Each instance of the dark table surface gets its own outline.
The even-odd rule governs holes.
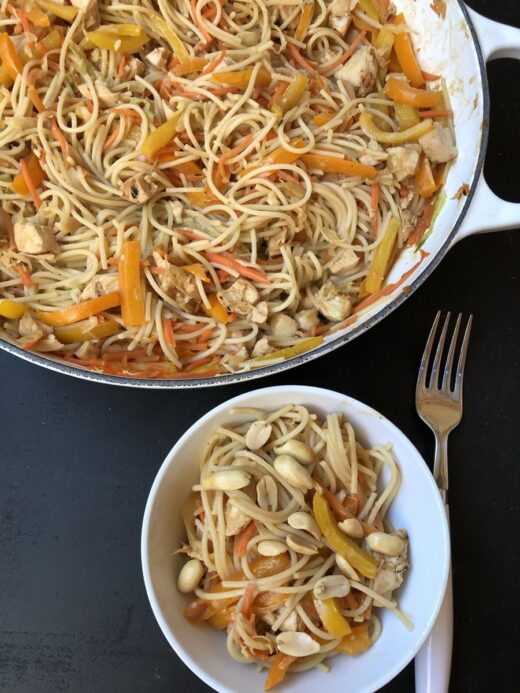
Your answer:
[[[520,678],[519,583],[520,489],[518,367],[520,335],[520,233],[506,232],[466,239],[452,250],[427,282],[394,314],[351,344],[318,361],[270,379],[234,387],[179,392],[131,390],[88,383],[41,369],[1,352],[0,459],[0,690],[11,693],[115,692],[209,691],[173,653],[157,626],[147,600],[141,575],[139,546],[141,522],[147,495],[160,463],[181,433],[211,407],[250,388],[285,383],[318,385],[340,390],[382,411],[407,434],[429,461],[433,454],[433,439],[414,411],[413,399],[417,366],[431,321],[438,308],[473,313],[475,318],[465,382],[465,415],[450,441],[453,565],[455,620],[452,692],[517,691]],[[518,131],[520,64],[504,60],[489,65],[492,104],[490,144],[485,173],[494,190],[508,199],[520,201],[518,169],[520,158]],[[520,0],[472,0],[471,6],[494,19],[520,25]],[[384,690],[405,693],[414,691],[412,664]]]

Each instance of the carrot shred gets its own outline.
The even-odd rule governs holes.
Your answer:
[[[188,373],[202,366],[213,362],[215,358],[211,356],[193,362],[185,366],[182,370],[184,373]]]
[[[313,75],[317,74],[316,73],[316,63],[306,60],[300,53],[297,48],[294,44],[288,44],[288,50],[290,55],[294,62],[295,62],[305,69]]]
[[[176,341],[175,336],[173,330],[173,323],[171,318],[163,320],[163,329],[165,337],[166,342],[169,348],[174,349],[176,348]]]
[[[124,78],[125,69],[126,65],[126,55],[122,54],[119,60],[118,67],[118,75],[121,80],[125,79]]]
[[[204,39],[203,43],[208,44],[212,42],[212,37],[207,30],[202,22],[198,19],[196,11],[197,0],[191,0],[191,8],[193,20],[197,27],[203,35]]]
[[[407,240],[406,245],[408,246],[415,245],[420,240],[427,229],[430,226],[436,198],[430,198],[425,205],[421,216],[414,231],[412,233]]]
[[[427,118],[446,117],[452,116],[453,114],[452,110],[425,110],[423,111],[419,111],[419,116],[423,118]]]
[[[21,279],[22,283],[25,287],[30,288],[33,286],[32,276],[28,271],[23,265],[18,265],[16,269]]]
[[[281,98],[287,89],[290,82],[279,82],[273,91],[271,98],[269,102],[269,108],[275,103],[279,102]]]
[[[210,262],[223,265],[223,266],[234,270],[243,276],[268,285],[270,282],[266,274],[261,270],[248,266],[242,264],[236,260],[228,253],[214,253],[206,252],[206,256]]]
[[[229,178],[226,171],[226,162],[242,152],[251,142],[253,138],[253,134],[249,134],[242,139],[240,143],[220,156],[218,163],[218,168],[220,176],[223,181],[228,182]]]
[[[29,169],[26,161],[23,158],[20,162],[21,173],[30,195],[33,199],[36,208],[39,209],[42,203],[39,194],[31,177]]]
[[[438,75],[437,75],[421,70],[423,78],[427,81],[435,81],[440,79],[442,78]]]
[[[55,117],[51,117],[51,128],[56,139],[62,151],[65,161],[69,154],[69,148],[68,143],[64,135],[61,130],[60,130]]]
[[[251,609],[255,596],[255,583],[249,583],[246,589],[243,600],[242,607],[242,614],[248,619],[251,615]]]
[[[226,55],[227,51],[223,50],[221,53],[202,70],[201,75],[205,75],[210,73],[214,71],[221,63],[224,59]]]
[[[248,544],[251,539],[255,534],[257,530],[256,524],[253,519],[246,527],[239,536],[237,541],[235,545],[235,552],[238,557],[246,556],[247,552],[247,548]]]

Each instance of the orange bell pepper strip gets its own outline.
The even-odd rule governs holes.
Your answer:
[[[422,197],[426,199],[431,197],[436,192],[437,186],[435,179],[433,175],[430,163],[428,159],[423,153],[421,156],[418,168],[415,175],[415,184],[417,193]]]
[[[249,166],[242,170],[239,175],[239,178],[256,169],[262,166],[274,164],[290,164],[299,159],[302,155],[286,149],[283,146],[279,146],[259,162]],[[295,148],[302,148],[306,145],[300,137],[291,141],[290,145]]]
[[[183,266],[182,270],[183,269],[198,278],[203,282],[210,283],[210,279],[207,275],[203,265],[200,263],[194,263]]]
[[[388,272],[396,241],[400,225],[399,220],[395,217],[391,217],[384,234],[383,240],[376,249],[374,254],[369,272],[364,282],[364,288],[366,292],[373,294],[379,291]]]
[[[273,688],[284,680],[290,666],[298,658],[286,654],[282,652],[279,652],[273,657],[270,670],[265,685],[264,690],[267,691]]]
[[[119,272],[119,282],[121,297],[121,313],[124,325],[128,327],[140,326],[144,324],[145,320],[145,291],[141,277],[140,264],[140,243],[137,239],[132,241],[128,240],[123,243],[123,248],[118,268]]]
[[[198,58],[189,58],[177,64],[173,69],[174,74],[178,76],[184,76],[191,73],[196,72],[200,72],[208,65],[208,61],[202,58]]]
[[[120,305],[120,297],[119,292],[114,292],[76,304],[66,308],[50,312],[38,311],[38,315],[43,322],[49,325],[56,326],[63,326],[72,324],[80,321],[102,312]]]
[[[22,73],[23,69],[23,64],[16,51],[15,45],[9,35],[5,32],[0,32],[0,58],[5,69],[8,75],[14,80],[16,79],[17,75]]]
[[[377,175],[377,169],[372,166],[366,165],[352,160],[318,154],[309,153],[303,155],[300,159],[308,168],[321,171],[324,173],[341,174],[348,176],[353,176],[370,179],[374,179]]]
[[[27,171],[29,174],[35,189],[39,188],[45,179],[45,173],[41,167],[38,159],[34,153],[26,160]],[[20,195],[26,195],[30,194],[30,190],[22,173],[16,175],[11,185],[12,189]]]
[[[209,625],[218,630],[225,630],[229,624],[233,622],[235,610],[234,606],[218,611],[212,616],[208,620]]]
[[[324,600],[314,599],[315,607],[325,629],[332,635],[338,638],[342,638],[352,632],[351,626],[341,612],[334,598],[330,598]]]
[[[342,638],[341,642],[336,647],[332,652],[346,654],[350,656],[355,656],[364,652],[370,648],[371,643],[368,631],[368,624],[364,623],[358,626],[354,626],[351,633]]]
[[[236,71],[225,71],[212,73],[212,80],[218,83],[245,89],[249,85],[253,72],[253,68],[247,68],[247,69]],[[272,78],[271,72],[262,66],[255,77],[255,87],[269,86]]]
[[[410,85],[405,81],[398,78],[390,77],[385,86],[385,92],[388,97],[397,103],[406,104],[420,108],[432,108],[438,106],[443,100],[443,94],[439,91],[430,91],[422,89],[418,89]]]
[[[408,78],[413,86],[418,88],[424,86],[425,80],[416,57],[409,33],[406,30],[396,35],[394,43],[394,48],[398,61],[403,72]],[[394,17],[393,23],[399,25],[405,24],[403,14],[399,14]]]
[[[294,36],[296,40],[302,42],[306,35],[310,24],[313,17],[315,6],[314,0],[305,5],[302,11]]]
[[[25,304],[16,302],[9,299],[0,299],[0,316],[10,319],[18,319],[23,316],[27,309],[27,307]]]

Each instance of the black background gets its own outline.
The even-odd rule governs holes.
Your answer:
[[[147,495],[159,465],[180,434],[212,406],[247,389],[283,383],[318,385],[340,390],[375,407],[397,424],[431,461],[434,439],[414,411],[413,398],[418,362],[431,321],[438,308],[474,314],[475,319],[466,374],[464,419],[450,439],[450,465],[455,619],[452,691],[518,691],[520,678],[519,589],[520,408],[518,396],[520,235],[513,231],[467,238],[452,249],[428,281],[394,314],[353,343],[321,359],[277,377],[234,387],[178,392],[133,390],[93,384],[55,374],[0,352],[0,690],[12,693],[68,691],[120,692],[209,691],[174,654],[163,637],[149,607],[142,581],[139,548],[141,521]],[[489,65],[491,93],[491,135],[485,171],[492,188],[507,199],[520,201],[518,168],[520,163],[518,127],[520,64],[502,59]],[[471,6],[493,19],[520,25],[520,0],[472,0]],[[405,693],[413,691],[413,665],[383,690]]]

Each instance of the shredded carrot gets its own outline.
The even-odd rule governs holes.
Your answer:
[[[453,112],[450,110],[425,110],[423,111],[419,111],[419,116],[423,118],[429,118],[444,117],[453,116]]]
[[[423,209],[423,212],[414,231],[412,233],[407,240],[406,245],[408,246],[415,245],[421,238],[430,225],[436,201],[436,197],[431,197],[426,203]]]
[[[185,366],[182,370],[183,373],[187,373],[191,372],[200,367],[214,362],[216,363],[215,358],[211,356],[193,362]]]
[[[112,110],[119,115],[129,117],[139,122],[141,121],[141,116],[135,109],[119,107]]]
[[[205,75],[210,73],[214,71],[221,63],[224,59],[226,55],[227,51],[223,50],[221,53],[202,70],[201,75]]]
[[[118,75],[120,79],[121,80],[125,79],[124,78],[126,63],[126,55],[122,54],[119,60],[118,67]]]
[[[365,39],[366,33],[365,31],[361,31],[351,45],[339,56],[331,62],[326,64],[318,69],[319,73],[325,74],[329,72],[345,62],[355,51],[360,44]]]
[[[200,31],[204,37],[203,43],[208,44],[212,41],[212,37],[206,29],[204,25],[197,16],[196,10],[197,0],[191,0],[191,7],[193,20]]]
[[[207,328],[209,329],[204,330],[199,336],[197,341],[201,344],[205,344],[209,340],[212,335],[213,331],[211,328]]]
[[[33,283],[31,275],[26,268],[22,265],[18,265],[16,269],[21,279],[22,283],[25,287],[30,288],[33,286]]]
[[[240,143],[233,148],[222,154],[218,162],[218,168],[220,176],[223,181],[228,182],[229,178],[225,166],[226,166],[226,162],[242,152],[251,142],[253,138],[253,134],[249,134],[242,139]]]
[[[113,145],[117,138],[120,130],[117,126],[110,134],[105,141],[104,145],[103,146],[102,151],[105,152],[110,149],[111,146]]]
[[[235,545],[235,552],[238,557],[246,556],[247,552],[247,548],[248,544],[251,539],[255,534],[257,530],[256,524],[253,519],[246,527],[239,536],[237,541]]]
[[[335,495],[328,489],[324,489],[324,494],[326,498],[328,503],[333,511],[341,520],[351,518],[352,514],[346,509]]]
[[[33,199],[36,209],[38,209],[41,205],[41,199],[35,185],[30,173],[26,160],[22,159],[20,162],[21,173],[30,195]]]
[[[68,143],[64,135],[60,129],[58,125],[55,117],[51,117],[51,126],[54,136],[58,142],[63,154],[65,161],[69,154],[69,148]]]
[[[250,582],[247,587],[244,596],[242,604],[242,614],[248,619],[251,615],[251,609],[255,596],[255,583]]]
[[[316,63],[306,60],[300,53],[297,48],[294,44],[288,44],[288,50],[290,55],[294,62],[295,62],[305,69],[313,75],[317,74],[316,73]]]
[[[268,285],[270,282],[267,276],[262,270],[244,265],[239,262],[228,253],[216,253],[206,252],[206,256],[210,262],[223,265],[234,270],[243,276]]]
[[[271,98],[269,102],[269,108],[275,103],[279,102],[281,98],[287,89],[290,82],[283,81],[278,83],[273,92]]]
[[[173,330],[173,323],[171,318],[163,320],[163,329],[165,337],[166,342],[169,348],[174,349],[176,348],[176,341],[175,336]]]

